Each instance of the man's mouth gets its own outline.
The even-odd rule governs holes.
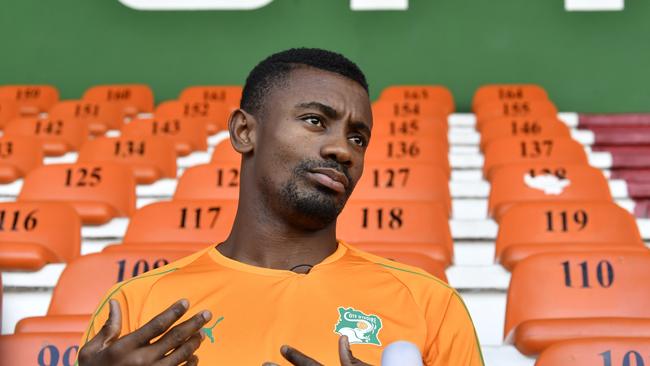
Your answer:
[[[345,193],[347,188],[349,185],[349,181],[347,177],[342,173],[335,169],[331,168],[316,168],[310,170],[307,174],[309,177],[322,185],[336,192],[341,193]]]

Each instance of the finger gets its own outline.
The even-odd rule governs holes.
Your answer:
[[[339,357],[341,366],[345,366],[352,365],[356,360],[352,354],[350,347],[349,341],[347,336],[341,336],[338,343],[339,347]]]
[[[204,337],[202,333],[198,332],[193,335],[184,343],[177,348],[167,356],[155,364],[157,366],[174,366],[179,365],[185,362],[189,362],[189,359],[193,356],[194,352],[198,349]]]
[[[131,344],[135,344],[141,346],[149,343],[151,339],[163,334],[166,330],[186,313],[189,307],[189,303],[187,299],[182,299],[173,304],[134,332],[122,338],[120,342]]]
[[[295,366],[322,366],[322,364],[311,358],[294,348],[286,345],[281,346],[281,355]]]
[[[150,347],[161,357],[166,354],[171,350],[177,348],[187,340],[192,335],[200,331],[203,326],[212,318],[212,314],[208,310],[203,310],[189,319],[175,326],[161,338]]]
[[[341,366],[367,365],[368,364],[360,360],[353,355],[350,347],[349,340],[347,336],[341,336],[339,339],[339,357]]]
[[[100,351],[115,341],[119,337],[121,330],[121,312],[119,304],[116,300],[112,299],[109,302],[109,314],[108,318],[100,330],[84,347],[89,354],[94,354]]]
[[[198,356],[194,355],[192,355],[184,365],[185,366],[197,366],[198,364]]]

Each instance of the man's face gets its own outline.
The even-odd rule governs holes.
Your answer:
[[[291,72],[286,83],[273,89],[266,98],[264,110],[261,114],[255,151],[255,180],[270,205],[290,222],[307,229],[319,229],[331,224],[341,211],[363,171],[363,159],[370,137],[372,118],[369,98],[363,87],[351,80],[337,74],[309,67],[299,67]]]

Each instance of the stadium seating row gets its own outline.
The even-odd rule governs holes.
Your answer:
[[[104,252],[79,257],[69,262],[57,283],[46,317],[25,318],[16,326],[16,333],[81,332],[102,295],[113,284],[176,259],[225,237],[234,219],[238,194],[239,156],[222,144],[216,148],[211,163],[188,168],[179,181],[172,201],[154,203],[131,213],[132,201],[110,214],[106,207],[115,208],[117,194],[101,202],[105,209],[86,213],[88,195],[96,192],[95,205],[108,193],[99,191],[107,174],[114,178],[107,186],[121,188],[119,197],[133,197],[135,192],[133,178],[130,184],[124,184],[125,168],[114,162],[96,162],[87,151],[94,151],[98,159],[133,154],[150,149],[121,138],[102,138],[86,143],[79,155],[79,162],[73,165],[48,165],[40,167],[27,174],[17,202],[6,205],[21,205],[23,201],[30,201],[34,178],[52,185],[62,181],[65,188],[48,197],[35,195],[34,201],[64,201],[71,203],[85,224],[100,224],[115,216],[132,216],[122,244],[107,247]],[[451,98],[444,88],[424,88],[406,99],[381,99],[373,108],[386,109],[386,117],[377,117],[380,126],[393,126],[377,130],[376,149],[368,150],[370,174],[366,174],[340,219],[339,235],[370,251],[422,267],[444,279],[444,267],[451,263],[454,254],[448,224],[451,205],[447,182],[449,177],[446,113],[453,111],[453,103],[439,106],[433,103],[411,102],[410,97],[429,99],[428,93],[442,93]],[[92,278],[81,278],[91,267],[103,274]],[[126,128],[150,120],[133,119],[122,128],[123,133]],[[28,208],[9,207],[15,212],[24,212]],[[48,217],[39,209],[38,222]],[[102,210],[103,221],[91,214]],[[155,165],[153,158],[145,163]]]
[[[528,259],[557,257],[543,260],[535,280],[557,283],[548,273],[548,261],[556,261],[563,280],[570,274],[573,287],[583,286],[586,271],[590,287],[597,287],[613,273],[614,280],[607,290],[622,281],[633,284],[626,264],[615,259],[643,245],[633,218],[613,203],[606,181],[599,170],[589,167],[583,148],[572,142],[565,123],[555,120],[557,111],[546,102],[508,106],[511,111],[540,110],[544,116],[531,123],[516,123],[498,114],[507,109],[492,101],[484,101],[489,115],[480,134],[480,148],[486,155],[483,174],[491,176],[490,212],[498,213],[497,261],[513,272],[511,288],[515,298],[532,297],[529,272],[519,269]],[[340,221],[340,235],[366,250],[422,267],[444,279],[444,268],[453,262],[454,252],[447,220],[458,206],[453,204],[447,183],[453,173],[446,153],[450,150],[448,114],[454,111],[453,99],[446,89],[438,87],[393,87],[384,91],[373,107],[375,126],[365,174]],[[21,321],[12,340],[0,339],[0,347],[17,339],[35,343],[33,355],[40,357],[73,357],[81,330],[103,293],[118,280],[124,280],[204,247],[225,236],[233,219],[238,191],[239,157],[226,142],[215,146],[209,163],[184,168],[169,202],[155,202],[132,212],[122,243],[108,246],[102,253],[85,255],[69,261],[57,284],[46,316],[27,318]],[[169,168],[180,152],[167,139],[149,135],[134,137],[103,137],[86,141],[81,145],[76,164],[125,164],[130,167],[138,184],[151,184],[165,178],[175,178],[177,169]],[[226,128],[223,122],[207,127],[218,115],[225,116],[224,93],[200,91],[195,98],[209,107],[189,107],[183,100],[164,102],[154,109],[154,120],[171,120],[185,111],[213,110],[205,120],[206,135]],[[610,353],[597,359],[632,359],[645,351],[642,338],[638,343],[626,343],[617,338],[605,343]],[[550,183],[533,183],[552,190],[556,181],[570,180],[572,185],[563,189],[560,199],[549,202],[547,193],[519,179],[525,174],[532,177],[552,175],[558,178]],[[515,315],[509,305],[506,330],[523,327],[520,338],[549,329],[554,325],[520,322],[531,314]],[[550,357],[566,357],[562,347],[593,358],[595,353],[578,341],[550,346],[540,357],[539,363]],[[598,259],[571,256],[576,243],[598,246],[604,255],[615,254]],[[553,330],[525,353],[536,353],[558,339]],[[18,225],[31,210],[19,210],[7,206],[7,215]],[[124,113],[119,128],[146,119]],[[555,295],[532,302],[528,307],[555,305]],[[72,332],[68,345],[49,348],[43,345],[65,337]],[[550,158],[564,158],[566,154],[556,152],[556,148],[579,155],[575,161],[555,161]],[[96,278],[79,280],[90,269],[103,275]],[[572,299],[559,305],[565,310],[583,299]],[[604,302],[593,312],[608,311],[614,304]],[[170,117],[158,117],[158,110],[173,109]],[[21,200],[18,204],[41,205],[40,200]],[[508,175],[501,172],[520,167],[523,159],[528,168],[514,170]],[[545,155],[546,139],[551,139],[550,157]],[[637,291],[633,301],[648,301]],[[648,286],[647,276],[635,283]],[[511,154],[503,153],[498,144],[510,149]],[[62,195],[56,193],[43,200],[50,201]],[[515,277],[525,279],[515,287]],[[63,333],[41,333],[55,329]],[[621,300],[610,291],[607,296]],[[523,342],[511,336],[516,345]],[[639,268],[648,263],[638,260]],[[155,150],[155,144],[167,147]],[[592,328],[604,325],[592,322]],[[91,135],[103,134],[99,129]],[[148,155],[151,151],[166,151]],[[559,291],[556,286],[547,291]]]
[[[632,349],[622,357],[628,358],[641,353],[650,339],[650,293],[648,289],[650,278],[650,253],[641,239],[633,217],[613,203],[605,178],[598,170],[589,166],[582,146],[570,137],[563,123],[556,119],[557,111],[541,87],[534,85],[493,85],[480,88],[474,97],[473,109],[477,117],[476,129],[481,133],[481,148],[485,155],[483,175],[491,184],[489,213],[499,225],[494,258],[512,272],[508,293],[504,331],[505,341],[513,344],[525,355],[541,354],[536,365],[548,364],[569,356],[573,347],[578,347],[579,365],[604,354],[592,351],[603,346],[604,340],[592,341],[587,338],[614,338],[606,343],[608,348],[628,349],[633,346],[624,340],[629,337],[642,339],[637,350]]]

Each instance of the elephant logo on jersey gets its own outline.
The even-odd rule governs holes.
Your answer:
[[[350,308],[338,307],[339,318],[334,330],[335,333],[347,336],[350,344],[372,344],[380,346],[381,342],[377,336],[382,327],[382,320],[377,316],[372,314],[368,315],[351,307]]]

